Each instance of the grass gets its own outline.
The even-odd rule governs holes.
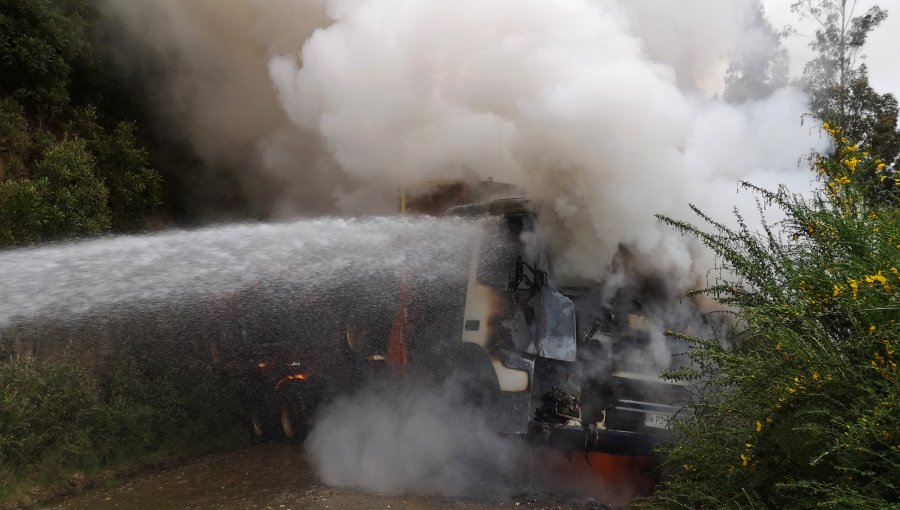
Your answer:
[[[55,360],[33,361],[13,359],[0,363],[0,507],[25,505],[129,474],[138,469],[165,465],[191,457],[247,444],[242,388],[228,377],[208,370],[137,358],[111,360],[100,369],[88,372],[70,356]]]

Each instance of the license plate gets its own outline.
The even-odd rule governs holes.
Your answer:
[[[650,427],[662,429],[668,428],[669,416],[665,415],[647,412],[645,415],[645,426]]]

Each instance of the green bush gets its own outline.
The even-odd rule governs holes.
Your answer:
[[[133,104],[134,93],[126,89],[127,72],[115,63],[112,50],[100,42],[103,30],[97,1],[91,0],[0,0],[0,109],[0,247],[108,233],[141,230],[160,204],[162,183],[159,173],[150,165],[151,155],[137,135],[137,125],[130,120],[140,116],[141,108]]]
[[[738,215],[738,228],[730,228],[696,212],[714,228],[711,232],[666,217],[662,220],[680,230],[698,237],[718,254],[723,264],[721,278],[704,291],[729,307],[735,318],[736,329],[711,339],[690,338],[693,367],[672,373],[671,377],[695,382],[698,395],[694,420],[676,427],[676,439],[666,452],[676,475],[664,484],[654,497],[640,504],[649,508],[897,508],[900,497],[900,356],[895,351],[900,341],[900,211],[884,204],[895,203],[900,186],[896,172],[858,147],[839,143],[837,157],[819,158],[815,164],[826,185],[813,200],[804,200],[783,189],[773,193],[748,185],[765,203],[777,205],[786,215],[776,231],[766,225],[761,233],[750,230]],[[842,135],[826,124],[825,128],[838,138]],[[871,190],[874,175],[881,188]]]
[[[108,468],[125,468],[237,446],[246,438],[242,408],[244,397],[240,386],[225,375],[176,363],[131,357],[110,358],[97,371],[87,372],[71,356],[52,361],[34,362],[14,359],[0,364],[0,502],[31,486],[61,482],[75,472],[89,473]]]

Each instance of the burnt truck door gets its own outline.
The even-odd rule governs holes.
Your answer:
[[[507,283],[509,272],[514,267],[520,252],[518,236],[508,226],[502,217],[488,216],[480,218],[481,232],[473,244],[470,261],[462,329],[462,341],[464,345],[476,345],[484,351],[480,354],[489,359],[497,380],[497,385],[501,393],[527,393],[530,388],[530,381],[533,363],[522,356],[516,356],[521,335],[512,320],[514,309],[507,292]],[[482,214],[487,215],[486,211],[476,210]],[[472,206],[467,206],[470,213]]]
[[[576,358],[576,314],[573,302],[550,286],[546,255],[533,234],[535,221],[525,202],[505,200],[481,205],[478,209],[467,205],[467,212],[482,212],[483,233],[474,244],[470,262],[462,338],[463,342],[480,345],[491,359],[502,393],[530,393],[535,358],[543,357],[565,362],[574,362]]]

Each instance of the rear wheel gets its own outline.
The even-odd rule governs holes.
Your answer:
[[[289,440],[292,440],[296,438],[298,434],[298,430],[295,415],[294,407],[289,401],[283,401],[280,407],[279,413],[282,432],[285,438]]]
[[[251,430],[254,436],[258,440],[263,440],[267,438],[267,431],[263,419],[255,409],[251,414],[250,419]]]
[[[308,432],[314,406],[307,401],[308,396],[298,396],[294,395],[282,399],[278,409],[278,419],[283,437],[289,440],[296,440],[303,439]]]
[[[252,436],[255,440],[260,441],[271,439],[277,435],[276,410],[271,396],[263,395],[264,390],[255,393],[252,399],[248,404],[248,420]]]

